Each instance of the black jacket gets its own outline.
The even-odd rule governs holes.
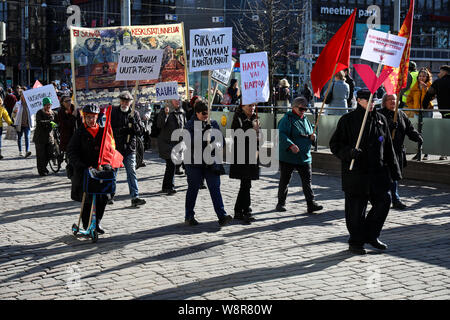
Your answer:
[[[136,152],[136,136],[141,136],[144,129],[141,122],[140,117],[138,112],[135,112],[134,115],[131,128],[129,126],[130,120],[129,116],[131,113],[131,108],[126,112],[122,112],[119,107],[113,107],[111,113],[111,125],[116,145],[116,149],[121,153],[124,158],[130,154]],[[130,140],[127,142],[128,135],[130,135]]]
[[[90,167],[97,168],[104,128],[100,127],[98,132],[95,138],[88,132],[84,125],[76,130],[71,139],[67,147],[67,154],[69,162],[75,172],[71,178],[72,183],[71,196],[72,200],[78,201],[82,201],[84,170]]]
[[[422,108],[427,109],[430,101],[437,95],[438,108],[441,109],[450,109],[450,75],[447,75],[433,82],[431,86],[428,90],[426,94],[422,103]],[[447,112],[442,111],[441,113],[443,118],[450,118],[450,111],[445,111]]]
[[[351,159],[351,150],[355,148],[359,133],[365,113],[365,109],[359,105],[357,109],[349,113],[345,114],[340,118],[335,131],[330,141],[331,152],[341,160],[342,187],[344,192],[357,195],[368,195],[374,192],[383,192],[388,191],[393,180],[401,180],[401,171],[397,159],[395,155],[388,125],[386,118],[375,110],[371,112],[369,112],[359,148],[362,150],[361,156],[356,160],[352,171],[349,170]]]
[[[48,115],[43,109],[39,109],[36,114],[36,126],[33,138],[33,142],[37,144],[45,144],[49,143],[54,144],[54,139],[53,135],[52,126],[50,122],[55,121],[55,114],[51,109]]]
[[[404,140],[407,135],[409,139],[415,142],[423,142],[422,136],[413,126],[407,115],[401,110],[398,110],[398,116],[397,120],[398,126],[396,130],[394,138],[393,143],[394,150],[401,170],[407,165],[406,156],[406,150],[404,146]],[[382,108],[379,112],[385,116],[387,120],[390,131],[392,134],[394,123],[394,112],[386,108]]]
[[[237,179],[245,179],[258,180],[259,178],[260,170],[258,162],[258,158],[253,154],[252,160],[254,162],[256,159],[256,163],[250,164],[250,140],[247,136],[245,139],[245,146],[238,145],[238,141],[237,137],[233,137],[234,145],[233,144],[234,151],[234,160],[230,167],[230,178]],[[246,114],[239,110],[235,112],[232,124],[230,129],[236,130],[241,129],[245,132],[250,129],[253,129],[253,121],[257,119],[256,114],[253,114],[251,118],[248,118]],[[238,155],[242,155],[243,153],[245,157],[245,164],[238,164]],[[258,142],[259,140],[257,135],[256,145],[253,149],[256,151],[258,150]]]
[[[172,148],[180,141],[171,141],[171,136],[173,132],[177,129],[183,129],[186,123],[186,119],[184,110],[180,107],[179,109],[173,110],[166,115],[163,108],[159,113],[156,120],[157,122],[157,127],[161,130],[158,136],[158,146],[159,154],[161,158],[166,160],[171,159],[171,154]]]

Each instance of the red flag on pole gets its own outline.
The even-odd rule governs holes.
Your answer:
[[[106,122],[103,134],[101,147],[100,150],[98,165],[102,165],[109,164],[113,168],[118,168],[123,167],[123,157],[120,152],[116,150],[115,146],[115,142],[111,125],[111,114],[112,106],[108,106],[106,114]]]
[[[320,54],[311,72],[311,82],[315,96],[320,97],[320,92],[324,86],[333,75],[333,71],[337,63],[335,73],[349,67],[350,61],[350,53],[352,37],[356,13],[356,7],[351,15],[326,45]]]
[[[33,89],[38,88],[44,86],[37,80],[36,80],[33,86]]]
[[[410,51],[412,39],[412,33],[414,10],[414,0],[410,0],[410,7],[398,35],[407,38],[407,40],[401,61],[401,62],[398,68],[388,67],[390,66],[385,66],[384,69],[393,69],[392,73],[388,77],[384,82],[384,86],[388,94],[398,94],[401,89],[405,88],[407,82],[409,65],[410,57]]]

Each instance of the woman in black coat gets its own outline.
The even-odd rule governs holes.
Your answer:
[[[66,151],[69,142],[76,128],[76,124],[77,120],[76,116],[74,114],[75,106],[71,102],[71,96],[63,96],[61,99],[61,104],[62,106],[59,111],[57,116],[58,120],[58,125],[59,125],[58,129],[60,134],[60,144],[59,146],[61,151]]]
[[[234,208],[235,214],[234,219],[243,220],[246,224],[255,219],[251,218],[251,201],[250,192],[252,180],[258,180],[260,170],[258,160],[259,124],[255,110],[255,104],[249,105],[242,105],[236,110],[231,127],[234,131],[234,160],[230,167],[230,178],[241,180],[239,191]],[[243,133],[250,134],[255,138],[251,140],[248,136],[238,139]],[[249,130],[254,132],[247,132]]]
[[[67,147],[67,153],[70,166],[73,170],[73,174],[70,178],[72,182],[71,195],[72,200],[81,202],[83,194],[83,181],[86,168],[98,168],[98,163],[104,128],[100,127],[97,121],[98,115],[100,111],[99,107],[95,105],[86,105],[83,109],[84,124],[77,129],[73,135]],[[108,199],[106,195],[96,195],[96,213],[97,225],[96,229],[99,234],[105,233],[100,226],[100,222],[103,216]],[[83,228],[86,230],[89,226],[90,213],[92,202],[92,195],[86,195],[81,215],[82,217]]]

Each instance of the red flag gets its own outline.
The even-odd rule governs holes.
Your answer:
[[[399,67],[395,68],[387,66],[384,67],[383,70],[388,69],[393,69],[393,71],[385,81],[384,84],[387,94],[398,94],[400,90],[406,87],[409,65],[410,55],[410,51],[412,39],[412,33],[414,10],[414,0],[410,0],[410,7],[398,35],[407,38],[407,40],[401,61]]]
[[[113,168],[118,168],[123,167],[123,156],[116,150],[115,146],[115,142],[111,125],[111,111],[113,107],[109,106],[106,113],[106,122],[103,134],[101,147],[100,150],[98,165],[102,165],[109,164]]]
[[[33,89],[38,88],[44,86],[37,80],[36,80],[33,86]]]
[[[350,65],[350,53],[352,37],[356,13],[356,7],[353,12],[347,20],[330,40],[321,52],[311,72],[311,80],[313,91],[316,97],[320,97],[320,92],[323,87],[333,75],[333,71],[336,64],[337,64],[336,73],[346,68]]]

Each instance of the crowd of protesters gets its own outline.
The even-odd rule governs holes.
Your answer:
[[[398,182],[402,177],[402,170],[406,166],[405,137],[420,144],[424,143],[421,135],[413,126],[409,118],[417,116],[417,111],[407,112],[400,111],[395,119],[394,112],[397,99],[405,102],[404,106],[413,109],[428,109],[432,107],[431,100],[436,97],[442,110],[449,103],[449,92],[450,66],[441,66],[439,79],[432,83],[430,72],[424,68],[417,71],[412,68],[410,85],[398,97],[394,94],[383,94],[380,109],[368,104],[371,93],[366,89],[360,89],[356,96],[356,109],[350,109],[349,104],[353,96],[354,81],[348,76],[348,70],[338,72],[332,85],[333,104],[343,110],[330,142],[331,151],[342,162],[342,186],[345,193],[345,218],[350,235],[349,250],[356,254],[364,254],[364,244],[368,243],[377,249],[384,250],[388,246],[378,239],[390,207],[401,210],[406,208],[399,195]],[[219,150],[225,147],[225,139],[210,133],[219,130],[219,124],[210,118],[210,109],[202,97],[195,95],[193,89],[189,88],[189,96],[185,101],[173,100],[165,101],[158,114],[153,115],[154,124],[150,124],[150,113],[144,112],[142,119],[139,112],[131,113],[132,95],[126,91],[120,94],[120,105],[112,107],[111,124],[116,148],[123,157],[132,206],[138,208],[147,202],[139,196],[137,169],[138,140],[146,133],[157,140],[159,155],[165,162],[165,170],[161,192],[173,196],[177,191],[175,187],[175,175],[186,175],[188,188],[185,203],[185,224],[189,226],[199,225],[194,210],[199,190],[208,188],[220,226],[224,226],[233,219],[225,210],[220,187],[221,177],[226,172],[223,164],[215,160],[211,163],[202,158],[200,162],[187,163],[183,160],[187,149],[191,158],[196,158],[194,145],[199,131],[201,139],[201,156],[207,147]],[[59,149],[67,154],[67,170],[72,182],[72,200],[82,201],[81,182],[83,169],[96,166],[103,132],[101,109],[95,104],[83,105],[81,112],[72,104],[72,91],[63,83],[57,92],[61,108],[53,111],[51,98],[47,97],[42,100],[42,108],[35,115],[31,116],[23,94],[24,87],[17,86],[15,91],[10,87],[0,100],[0,161],[4,157],[1,152],[1,138],[5,123],[15,130],[20,157],[30,157],[30,130],[34,128],[33,141],[35,145],[37,171],[41,177],[50,174],[47,168],[55,143],[55,130],[59,133]],[[313,125],[305,115],[312,98],[311,90],[306,85],[303,89],[304,96],[293,98],[287,79],[281,79],[278,91],[279,105],[292,106],[279,123],[279,153],[280,175],[276,211],[283,212],[289,210],[285,207],[289,184],[294,169],[301,178],[307,212],[311,214],[324,208],[316,201],[312,186],[311,146],[317,143]],[[241,95],[237,82],[234,78],[222,99],[237,106],[230,128],[246,133],[255,130],[256,142],[246,135],[242,144],[234,135],[234,158],[230,166],[229,178],[240,180],[234,207],[234,219],[249,225],[256,218],[252,215],[251,200],[252,182],[259,180],[260,170],[259,154],[260,124],[254,105],[239,105]],[[113,195],[109,198],[103,196],[97,199],[97,232],[104,233],[99,223],[107,205],[113,203]],[[368,112],[366,127],[367,132],[357,149],[356,140],[367,108]],[[87,227],[91,199],[86,199],[82,212],[83,227]],[[177,129],[186,130],[191,139],[186,141],[181,137],[173,141],[172,136]],[[366,217],[365,211],[369,200],[373,205]],[[25,140],[25,154],[22,147],[22,135]],[[444,112],[442,118],[450,118],[449,114]],[[354,162],[354,167],[351,171],[348,166]],[[177,164],[173,159],[182,159]],[[185,147],[189,140],[192,145]],[[175,148],[184,144],[184,148]]]

